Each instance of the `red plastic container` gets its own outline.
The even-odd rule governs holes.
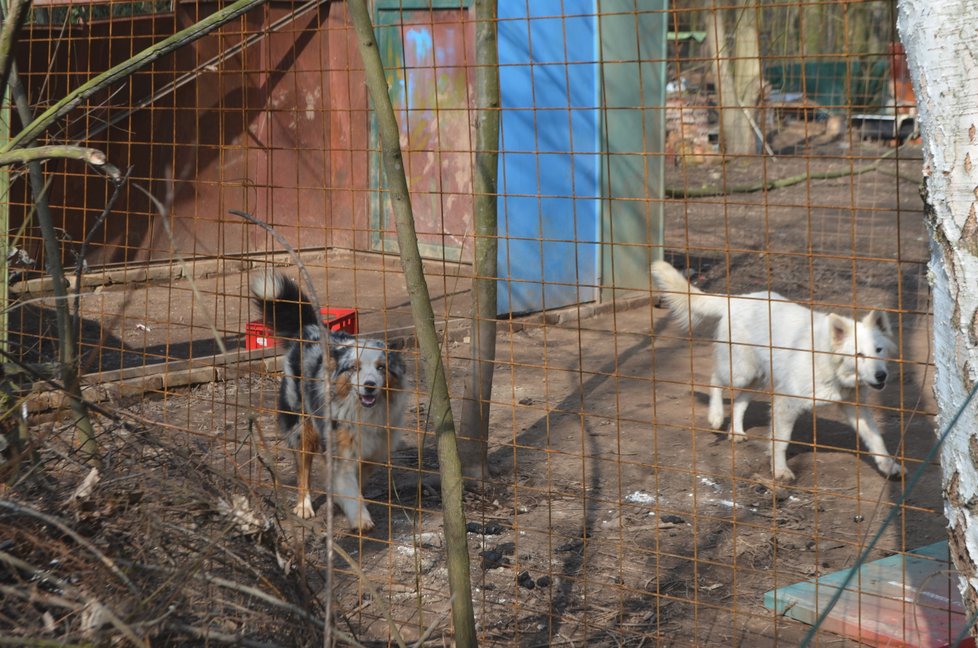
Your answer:
[[[341,330],[355,336],[358,332],[358,315],[356,309],[323,307],[321,311],[323,318],[323,324],[331,330]],[[259,320],[247,322],[245,333],[245,346],[246,350],[264,349],[274,347],[277,343],[272,330]]]

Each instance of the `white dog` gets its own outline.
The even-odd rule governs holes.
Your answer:
[[[708,419],[711,428],[720,429],[724,419],[722,387],[737,390],[732,401],[731,435],[734,440],[744,440],[743,417],[752,396],[750,390],[771,388],[772,468],[775,479],[790,481],[795,477],[786,462],[787,447],[796,418],[815,407],[838,402],[886,477],[902,475],[902,467],[889,455],[874,420],[854,405],[860,384],[882,391],[887,379],[886,358],[895,350],[890,323],[885,313],[873,311],[860,320],[816,312],[789,301],[777,293],[763,291],[739,296],[710,295],[689,284],[682,274],[664,260],[652,263],[652,279],[676,321],[687,330],[708,329],[716,340]]]

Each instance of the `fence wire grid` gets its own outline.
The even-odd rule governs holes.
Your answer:
[[[485,479],[469,481],[463,500],[479,643],[520,646],[935,645],[951,642],[969,625],[948,558],[934,430],[927,235],[919,192],[922,158],[912,91],[889,0],[829,3],[693,0],[518,0],[498,6],[499,102],[497,333]],[[453,645],[434,423],[401,262],[376,123],[346,2],[300,3],[266,2],[81,101],[37,141],[101,150],[126,178],[115,187],[97,167],[63,159],[43,163],[39,199],[26,166],[7,167],[2,186],[7,239],[0,462],[0,644],[42,645],[118,642],[140,645],[322,645],[325,622],[340,645]],[[473,0],[374,0],[369,6],[398,124],[417,232],[457,425],[472,359],[475,236],[476,8]],[[250,281],[270,269],[296,279],[302,266],[331,326],[401,348],[408,405],[394,428],[404,446],[357,469],[374,529],[362,532],[326,500],[325,462],[313,461],[311,518],[296,517],[297,464],[278,428],[282,351],[250,298]],[[88,80],[223,8],[223,3],[34,1],[15,44],[15,68],[4,109],[7,140]],[[76,304],[77,372],[63,370],[65,339],[57,303]],[[772,466],[774,413],[788,418],[787,474]],[[64,390],[75,374],[93,425],[84,430]],[[272,235],[230,211],[253,214],[298,251],[298,263]],[[731,408],[743,414],[744,442],[731,439]],[[832,614],[812,625],[854,567]],[[53,249],[68,278],[64,289],[51,275]],[[336,551],[331,563],[324,536],[330,515]],[[893,464],[871,442],[874,422]],[[723,387],[722,415],[709,401]],[[709,306],[706,326],[688,327]],[[701,292],[750,298],[709,300]]]

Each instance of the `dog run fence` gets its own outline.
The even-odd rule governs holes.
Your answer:
[[[798,645],[852,568],[845,593],[814,634],[815,641],[943,646],[966,622],[946,548],[939,471],[925,459],[934,439],[926,233],[919,194],[921,160],[912,92],[890,2],[793,3],[636,0],[519,0],[499,3],[498,319],[486,478],[463,496],[478,639],[484,645]],[[0,507],[0,635],[31,645],[50,640],[305,645],[320,643],[328,598],[337,641],[451,643],[452,633],[435,441],[371,104],[346,2],[265,3],[82,101],[43,133],[44,144],[75,143],[99,149],[126,179],[117,186],[82,162],[48,161],[40,168],[44,200],[32,196],[27,167],[8,167],[3,208],[8,235]],[[456,421],[471,367],[477,19],[473,0],[374,0],[370,9],[399,127],[404,164]],[[336,512],[332,564],[325,543],[325,464],[314,463],[315,518],[294,518],[295,466],[275,427],[280,351],[248,299],[248,276],[271,267],[296,277],[298,264],[309,274],[327,323],[351,332],[405,342],[412,387],[405,445],[363,487],[377,529],[361,536]],[[811,311],[860,319],[873,310],[888,317],[894,347],[883,392],[861,385],[850,400],[876,419],[891,454],[917,482],[885,479],[838,407],[806,408],[795,423],[787,456],[794,482],[771,480],[770,385],[756,383],[745,417],[746,443],[734,443],[708,423],[713,332],[679,327],[650,286],[649,263],[665,259],[696,288],[721,295],[773,291]],[[220,3],[35,0],[15,43],[16,74],[29,112],[36,116],[98,74],[223,8]],[[69,407],[59,360],[66,325],[76,339],[81,395],[89,405],[93,428],[83,435]],[[784,322],[772,300],[769,320],[746,322],[771,365],[806,354],[764,344]],[[68,299],[59,299],[44,242],[45,210],[66,277]],[[270,234],[229,210],[252,214],[299,251],[297,261]],[[22,127],[11,91],[4,107],[9,138]],[[76,318],[59,324],[59,300]]]

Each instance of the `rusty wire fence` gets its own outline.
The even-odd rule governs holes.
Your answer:
[[[477,628],[484,645],[798,645],[836,587],[889,517],[864,569],[814,638],[817,644],[953,637],[964,618],[946,556],[938,470],[923,461],[934,440],[926,234],[918,188],[922,172],[912,95],[889,1],[822,3],[523,0],[500,3],[499,321],[486,478],[464,496]],[[143,645],[317,645],[329,598],[339,639],[367,645],[452,642],[434,437],[362,65],[344,2],[267,3],[81,103],[44,136],[50,142],[92,145],[130,177],[117,190],[103,175],[74,162],[48,162],[42,171],[70,295],[77,291],[80,385],[95,417],[97,452],[86,457],[61,392],[56,302],[27,172],[14,167],[7,177],[8,275],[0,541],[0,634],[25,643],[121,640]],[[247,295],[249,277],[270,267],[296,277],[296,262],[267,232],[230,213],[252,213],[295,247],[333,324],[363,336],[404,343],[411,398],[401,435],[407,440],[362,486],[376,529],[358,534],[338,511],[334,516],[336,545],[348,558],[327,558],[324,463],[314,463],[314,518],[295,518],[296,466],[275,425],[282,359]],[[475,15],[469,0],[377,0],[370,6],[399,124],[405,167],[457,419],[469,368],[472,308]],[[35,116],[89,78],[221,8],[215,3],[36,2],[17,44],[17,74]],[[687,304],[693,289],[725,295],[762,292],[746,316],[726,301],[724,325],[687,332],[650,279],[649,264],[665,258],[694,287],[672,291]],[[708,415],[711,390],[737,382],[746,357],[715,371],[711,340],[725,331],[776,379],[736,385],[755,398],[744,413],[745,443],[729,440],[731,394],[725,392],[723,422]],[[839,402],[876,421],[897,468],[923,474],[912,492],[883,475],[842,409]],[[771,400],[798,404],[786,460],[795,480],[772,480]],[[881,348],[890,355],[882,392],[878,373],[827,396],[811,385],[851,380]],[[857,322],[884,334],[893,345],[845,346]],[[852,326],[824,333],[814,313],[835,313]],[[800,305],[800,316],[767,290]],[[8,111],[13,134],[23,121]]]

